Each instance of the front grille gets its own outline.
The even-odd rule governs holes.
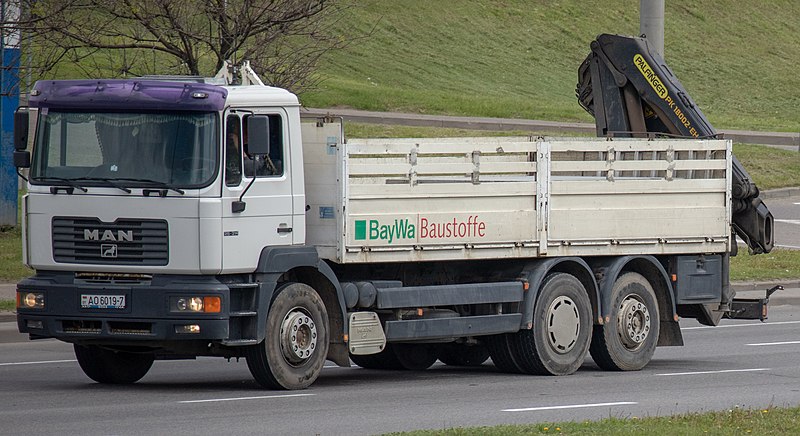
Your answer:
[[[54,261],[60,263],[161,266],[167,265],[169,256],[168,237],[168,226],[166,220],[150,220],[120,219],[111,223],[105,223],[96,218],[54,217],[52,223],[52,236]]]
[[[152,274],[130,273],[98,272],[75,272],[75,285],[90,284],[127,285],[149,285],[152,280]]]

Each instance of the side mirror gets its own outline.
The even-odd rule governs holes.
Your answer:
[[[266,115],[254,115],[247,118],[247,135],[248,141],[247,150],[250,155],[268,155],[270,152],[270,126],[269,117]]]
[[[14,166],[18,168],[29,168],[31,164],[31,159],[30,152],[24,150],[22,151],[14,151],[13,158]]]
[[[28,140],[29,112],[27,107],[17,109],[14,115],[14,149],[17,151],[27,150]]]

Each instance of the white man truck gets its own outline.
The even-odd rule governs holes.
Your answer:
[[[637,370],[649,363],[656,346],[683,345],[678,317],[689,317],[714,326],[723,314],[763,319],[767,299],[734,301],[728,282],[728,259],[736,244],[732,232],[732,158],[730,141],[699,139],[613,139],[486,138],[345,140],[339,119],[302,119],[298,99],[287,91],[257,84],[229,86],[197,81],[135,80],[38,81],[15,121],[15,164],[30,171],[23,207],[23,257],[36,274],[18,284],[18,328],[33,339],[54,338],[73,344],[79,365],[90,378],[101,383],[133,383],[145,375],[156,359],[193,358],[197,356],[244,357],[255,380],[266,388],[302,389],[317,380],[326,360],[372,368],[424,370],[438,359],[449,365],[480,365],[489,359],[501,370],[515,373],[565,375],[578,370],[588,354],[606,370]]]

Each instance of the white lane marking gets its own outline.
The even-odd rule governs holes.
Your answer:
[[[786,219],[774,219],[775,222],[787,223],[789,224],[800,225],[800,220]]]
[[[739,324],[735,324],[715,326],[708,326],[686,327],[681,328],[682,331],[687,330],[710,329],[730,328],[739,327],[762,326],[772,326],[779,325],[796,324],[800,323],[800,321],[786,321],[782,322],[756,323]]]
[[[748,346],[762,346],[781,345],[800,344],[800,341],[787,341],[783,342],[779,342],[761,343],[757,343],[745,344]]]
[[[800,246],[787,245],[779,244],[775,244],[775,246],[781,248],[796,249],[800,249]]]
[[[772,368],[752,368],[750,369],[736,369],[728,370],[706,371],[689,372],[673,373],[669,373],[655,374],[661,376],[673,376],[692,375],[715,374],[730,373],[749,372],[753,372],[768,371]]]
[[[194,400],[178,401],[178,403],[186,404],[193,403],[221,402],[230,401],[254,400],[261,399],[289,398],[298,397],[302,397],[313,396],[316,394],[290,394],[286,395],[257,396],[247,397],[242,397],[226,398],[214,399]]]
[[[610,406],[627,405],[634,405],[639,404],[636,402],[614,402],[610,403],[602,403],[584,404],[572,405],[550,406],[534,407],[528,408],[510,409],[506,409],[500,410],[503,412],[515,412],[538,411],[548,410],[569,409],[581,408],[602,407]]]
[[[24,365],[50,364],[57,363],[65,363],[76,362],[78,361],[73,359],[71,360],[63,360],[41,361],[18,362],[0,363],[0,366]]]

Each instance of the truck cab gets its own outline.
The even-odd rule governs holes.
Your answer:
[[[146,351],[151,359],[171,355],[204,355],[241,356],[244,348],[264,340],[264,316],[279,277],[255,273],[267,263],[263,256],[301,248],[305,241],[305,202],[298,99],[286,90],[261,85],[225,86],[197,81],[139,80],[39,81],[31,93],[28,107],[17,112],[17,166],[29,166],[27,194],[23,198],[23,259],[37,273],[18,284],[18,327],[33,338],[56,338],[74,343],[84,370],[110,349],[127,357]],[[138,374],[113,375],[88,369],[89,376],[97,380],[129,381]],[[306,249],[299,263],[315,269],[320,260]]]

